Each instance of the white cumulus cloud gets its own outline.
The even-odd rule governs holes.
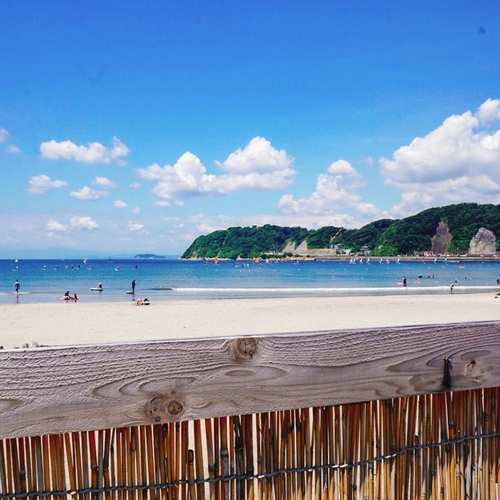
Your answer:
[[[132,211],[133,214],[140,214],[141,212],[141,207],[135,207]]]
[[[273,147],[269,141],[262,137],[257,136],[250,141],[243,149],[237,149],[233,154],[232,152],[224,162],[216,162],[223,170],[241,175],[245,174],[266,173],[283,172],[287,175],[293,175],[295,172],[290,169],[293,162],[293,158],[289,157],[284,150],[278,150]]]
[[[89,186],[85,186],[78,191],[71,191],[69,195],[78,199],[86,201],[91,200],[96,200],[107,196],[110,194],[106,191],[102,191],[94,190],[88,187]]]
[[[144,225],[136,223],[129,221],[128,225],[128,229],[131,231],[138,231],[143,229]]]
[[[47,142],[43,142],[40,146],[41,157],[47,159],[54,160],[63,159],[92,164],[95,163],[109,163],[116,159],[120,164],[124,164],[121,158],[125,156],[130,152],[129,148],[114,136],[113,141],[113,147],[107,148],[98,142],[89,143],[86,145],[76,145],[70,140],[59,142],[52,140]]]
[[[29,180],[29,185],[28,192],[35,194],[41,194],[53,188],[58,188],[66,186],[68,184],[66,181],[56,180],[51,180],[47,175],[43,174],[42,175],[34,176]]]
[[[382,210],[376,206],[370,203],[363,202],[356,205],[356,213],[360,221],[362,221],[362,225],[371,221],[389,217],[387,212]]]
[[[288,194],[281,197],[278,206],[285,214],[331,214],[340,208],[344,208],[356,206],[360,202],[361,197],[353,191],[363,186],[363,183],[359,180],[363,177],[354,169],[350,163],[345,160],[338,160],[330,165],[327,172],[318,176],[316,184],[316,190],[307,198],[303,197],[295,200],[293,195]]]
[[[276,150],[267,139],[255,136],[244,149],[239,149],[233,153],[223,162],[215,162],[226,173],[218,175],[208,174],[207,170],[198,157],[189,152],[184,153],[173,166],[167,165],[163,167],[155,164],[137,171],[140,177],[147,180],[158,181],[152,191],[161,198],[168,199],[179,199],[200,196],[214,197],[224,195],[231,191],[244,190],[274,190],[281,189],[291,183],[291,177],[297,173],[291,168],[293,161],[284,150]]]
[[[120,200],[115,200],[112,205],[117,208],[125,208],[129,206],[124,202]]]
[[[500,129],[488,130],[483,128],[500,120],[500,101],[488,99],[475,113],[468,111],[460,115],[451,115],[438,127],[423,137],[417,137],[408,146],[404,146],[393,152],[392,159],[384,158],[379,159],[381,173],[387,184],[402,190],[402,203],[394,208],[394,215],[400,216],[415,212],[433,205],[443,205],[466,201],[477,201],[495,203],[500,203]]]
[[[130,183],[129,187],[134,189],[138,189],[140,187],[140,183],[136,182],[135,182],[131,184]]]
[[[105,177],[97,177],[92,181],[92,185],[93,184],[106,189],[113,189],[117,187],[118,186]]]
[[[139,169],[138,173],[141,178],[148,180],[158,180],[158,182],[152,191],[160,197],[170,199],[178,197],[207,196],[214,196],[224,194],[216,184],[216,176],[207,174],[206,169],[198,158],[192,154],[187,152],[182,155],[174,166],[167,165],[163,167],[155,164],[143,169]]]
[[[491,99],[489,98],[480,106],[476,114],[478,118],[483,125],[487,125],[495,121],[500,120],[500,100],[496,99]]]
[[[78,217],[76,216],[71,218],[71,225],[76,228],[79,228],[91,230],[98,229],[99,225],[89,217],[87,216]]]
[[[8,152],[14,154],[20,153],[20,151],[21,151],[19,147],[15,145],[9,145],[7,148]]]
[[[55,220],[51,219],[47,222],[46,227],[47,231],[55,231],[60,232],[65,231],[68,229],[62,224],[61,224]]]

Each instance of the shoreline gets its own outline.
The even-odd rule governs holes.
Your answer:
[[[287,261],[291,262],[296,260],[303,261],[344,261],[348,262],[354,258],[357,260],[363,259],[364,260],[370,259],[374,263],[380,260],[392,262],[416,262],[420,263],[423,259],[427,262],[433,262],[436,258],[436,263],[457,262],[500,262],[500,255],[442,255],[436,256],[432,255],[400,256],[380,256],[352,254],[350,255],[339,255],[331,253],[333,251],[326,249],[313,249],[306,255],[298,254],[291,257],[270,257],[266,260],[261,257],[255,257],[259,260],[282,261]],[[178,257],[180,258],[169,260],[189,261],[212,261],[216,258],[220,261],[253,261],[252,257],[236,258],[237,259],[221,257],[192,257],[186,258]],[[170,259],[151,259],[154,260],[168,260]]]
[[[465,294],[319,297],[207,299],[154,302],[149,306],[139,306],[130,302],[1,304],[0,309],[0,344],[5,349],[27,345],[52,346],[113,343],[211,337],[229,337],[332,330],[367,329],[371,328],[490,321],[500,321],[500,297],[497,301],[493,293]]]
[[[438,263],[449,262],[467,261],[472,262],[500,262],[500,254],[482,255],[403,255],[396,256],[382,255],[374,255],[348,254],[342,255],[334,254],[332,249],[310,249],[307,254],[297,254],[293,256],[279,257],[268,257],[269,260],[293,261],[298,260],[335,260],[348,261],[354,258],[359,259],[369,259],[375,262],[381,259],[383,260],[407,262],[421,262],[423,258],[427,262],[432,262],[435,258]],[[204,261],[202,260],[212,261],[216,258],[220,261],[253,261],[253,257],[239,257],[235,258],[217,257],[194,257],[184,258],[181,256],[167,256],[163,257],[148,258],[128,257],[119,257],[111,258],[101,257],[89,258],[88,261],[104,261],[108,262],[129,261],[141,262],[146,261]],[[82,262],[83,260],[79,255],[74,257],[54,258],[0,258],[0,261],[11,262],[33,261],[48,262],[60,261],[61,262]],[[261,257],[254,257],[260,260],[266,260]]]

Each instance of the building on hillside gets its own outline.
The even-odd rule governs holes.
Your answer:
[[[365,245],[360,248],[360,252],[364,254],[362,255],[369,256],[373,253],[372,252],[369,247]]]

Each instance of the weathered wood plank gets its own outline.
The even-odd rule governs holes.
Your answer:
[[[251,338],[212,338],[191,340],[73,346],[0,351],[0,438],[107,428],[149,423],[348,403],[434,392],[500,386],[500,322],[485,322],[367,330],[336,331],[258,336]],[[445,375],[445,358],[450,359],[449,388]]]

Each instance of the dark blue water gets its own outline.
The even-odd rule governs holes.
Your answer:
[[[450,282],[454,283],[454,293],[472,293],[498,291],[497,279],[500,275],[500,262],[400,262],[380,263],[376,261],[352,264],[347,261],[319,262],[315,261],[255,263],[251,261],[220,261],[217,266],[212,262],[169,260],[90,260],[86,262],[79,260],[0,260],[0,303],[25,303],[58,301],[65,291],[78,294],[80,300],[85,302],[130,301],[144,296],[152,301],[257,297],[369,295],[450,293]],[[134,278],[136,282],[135,296],[126,294]],[[14,283],[17,278],[21,284],[19,297],[14,294]],[[102,282],[103,292],[98,292],[90,290]],[[404,275],[409,285],[405,288],[400,285]]]

